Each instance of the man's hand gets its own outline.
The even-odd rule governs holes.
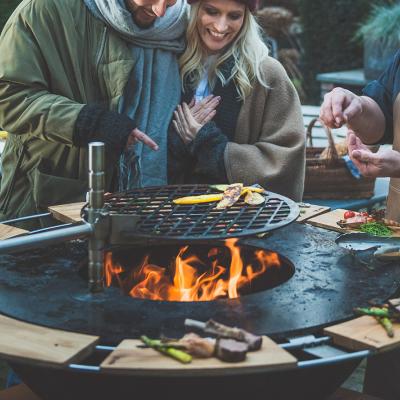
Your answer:
[[[361,98],[350,91],[342,88],[335,88],[324,96],[324,100],[320,110],[320,119],[330,128],[338,128],[349,122],[353,118],[360,115],[363,111],[363,104]]]
[[[127,141],[126,148],[127,149],[131,146],[139,142],[141,142],[145,145],[151,148],[152,150],[157,151],[158,149],[158,145],[151,138],[141,131],[139,129],[135,128],[130,134]]]
[[[177,109],[174,113],[173,125],[176,131],[182,139],[185,144],[187,144],[194,140],[198,132],[206,122],[208,122],[211,117],[214,113],[209,113],[207,118],[203,119],[201,123],[198,122],[192,114],[191,110],[186,103],[182,103],[182,106],[178,105]]]
[[[379,177],[400,177],[400,153],[391,149],[381,149],[376,153],[374,153],[365,145],[361,141],[352,131],[349,131],[348,136],[348,152],[351,159],[363,176],[372,178]]]

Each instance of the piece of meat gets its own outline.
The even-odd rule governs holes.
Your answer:
[[[240,198],[243,186],[242,182],[237,184],[233,184],[228,186],[226,190],[224,191],[222,200],[216,205],[216,209],[224,209],[230,207]]]
[[[219,338],[216,345],[216,357],[221,360],[227,362],[240,362],[245,360],[248,349],[248,345],[244,342],[241,342],[233,339]]]
[[[357,215],[354,217],[343,220],[338,221],[337,223],[340,227],[345,228],[351,228],[355,229],[360,228],[361,225],[367,223],[368,221],[368,216]]]
[[[235,327],[230,327],[219,323],[211,319],[205,323],[189,319],[185,319],[185,327],[193,327],[201,330],[205,333],[211,334],[218,337],[222,337],[229,338],[244,342],[248,344],[249,351],[255,351],[260,349],[262,344],[262,337],[258,336],[246,331],[246,330]]]
[[[203,338],[198,335],[194,333],[188,333],[180,339],[162,339],[162,342],[169,345],[174,347],[183,349],[190,354],[195,357],[200,358],[209,358],[213,356],[215,352],[216,346],[216,339],[210,338]]]

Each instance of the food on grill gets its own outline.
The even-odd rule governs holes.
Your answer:
[[[171,346],[163,344],[160,340],[151,339],[146,336],[142,335],[141,339],[147,346],[152,348],[181,362],[185,364],[192,362],[192,356],[189,354],[181,350]]]
[[[245,191],[249,190],[253,192],[260,193],[264,193],[265,191],[265,189],[261,187],[253,186],[244,186],[246,187],[243,187],[242,195],[244,190]],[[230,185],[224,184],[219,184],[215,185],[211,185],[209,186],[212,190],[213,189],[224,192]]]
[[[216,351],[216,355],[220,360],[228,362],[240,362],[245,360],[247,353],[249,349],[247,344],[245,342],[241,342],[233,339],[219,338],[217,340]]]
[[[243,184],[239,183],[237,184],[233,184],[228,186],[226,190],[224,191],[222,200],[217,204],[216,208],[219,209],[225,209],[232,206],[240,197],[242,193],[243,188]]]
[[[219,323],[211,319],[205,323],[203,322],[190,319],[186,319],[184,323],[186,327],[191,328],[195,328],[200,330],[205,333],[220,337],[234,339],[246,343],[249,351],[254,351],[260,349],[262,344],[262,337],[258,336],[239,328],[235,327],[230,327]]]
[[[207,194],[205,195],[191,196],[178,198],[173,200],[174,203],[179,205],[190,204],[196,204],[201,203],[214,202],[222,200],[223,196],[223,194]]]
[[[220,201],[215,208],[220,209],[224,209],[229,207],[236,203],[242,195],[246,195],[244,202],[250,205],[258,205],[265,202],[265,197],[260,194],[266,191],[260,187],[243,187],[243,184],[237,183],[238,184],[224,185],[210,185],[210,188],[225,192],[222,194],[220,193],[190,196],[178,198],[173,200],[174,204],[182,205],[203,203]]]
[[[265,197],[258,193],[247,189],[246,188],[247,192],[244,200],[246,204],[253,205],[259,205],[265,202]]]

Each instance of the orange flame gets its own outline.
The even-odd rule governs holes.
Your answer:
[[[260,250],[254,251],[254,262],[245,266],[242,259],[240,247],[235,245],[239,239],[230,239],[225,242],[225,246],[230,250],[231,262],[228,267],[221,265],[218,259],[218,248],[212,248],[208,253],[208,260],[207,265],[196,255],[184,255],[188,252],[189,246],[182,247],[172,265],[168,269],[149,263],[149,255],[145,256],[138,267],[133,269],[130,274],[120,265],[112,261],[112,253],[107,253],[105,259],[105,282],[108,287],[115,281],[133,297],[157,300],[182,301],[204,301],[227,297],[232,298],[239,298],[239,291],[243,286],[251,285],[252,281],[260,276],[270,267],[280,267],[280,260],[276,253]],[[201,273],[199,269],[206,271]]]

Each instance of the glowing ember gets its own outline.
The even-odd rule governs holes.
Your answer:
[[[210,249],[205,260],[192,252],[190,246],[181,247],[178,254],[168,267],[162,267],[151,263],[149,255],[144,256],[138,267],[126,269],[114,260],[111,253],[107,253],[105,260],[105,280],[108,287],[115,282],[126,292],[133,297],[156,300],[181,301],[205,301],[228,297],[233,298],[238,298],[240,289],[251,285],[252,281],[262,275],[268,268],[281,266],[277,253],[261,250],[254,251],[252,260],[245,265],[241,253],[241,248],[235,245],[238,239],[225,240],[225,247],[215,247]],[[229,257],[224,256],[223,252],[228,253]]]

